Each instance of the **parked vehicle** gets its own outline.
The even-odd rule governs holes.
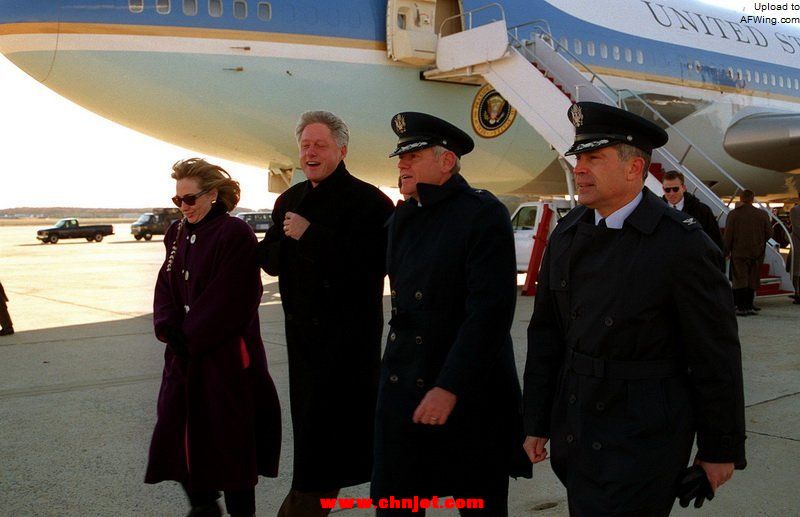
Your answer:
[[[172,222],[181,218],[182,214],[179,208],[155,208],[153,212],[141,214],[137,221],[131,224],[131,233],[137,241],[143,239],[148,241],[152,239],[153,235],[164,235]]]
[[[263,212],[243,212],[235,215],[246,222],[250,225],[254,232],[266,232],[272,224],[271,211],[267,211]]]
[[[516,258],[518,272],[527,272],[532,250],[534,245],[537,228],[542,218],[543,208],[546,204],[554,213],[550,223],[551,227],[547,230],[549,236],[558,221],[571,210],[569,201],[562,199],[543,199],[539,201],[521,203],[511,217],[512,226],[514,231]]]
[[[76,218],[66,218],[58,221],[53,227],[41,229],[37,231],[37,239],[44,243],[49,243],[56,244],[60,239],[79,238],[84,238],[88,241],[101,242],[105,236],[114,234],[112,225],[95,225],[81,226]]]

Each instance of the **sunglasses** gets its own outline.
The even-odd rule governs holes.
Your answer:
[[[663,187],[664,192],[668,193],[673,192],[675,193],[679,192],[679,191],[681,187],[679,186],[676,186],[672,187]]]
[[[175,196],[171,198],[173,203],[180,208],[183,202],[184,203],[189,206],[194,206],[198,198],[205,194],[209,192],[209,189],[201,191],[195,194],[191,194],[183,196]]]

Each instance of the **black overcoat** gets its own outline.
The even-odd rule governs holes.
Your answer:
[[[460,174],[454,176],[441,186],[418,184],[422,206],[411,199],[399,206],[390,224],[388,262],[393,312],[383,363],[376,419],[376,454],[372,488],[372,497],[446,495],[465,489],[485,488],[484,480],[510,475],[530,475],[530,465],[522,451],[521,393],[510,336],[517,291],[513,234],[507,209],[489,192],[472,189]],[[456,394],[458,401],[446,425],[434,426],[412,423],[412,415],[426,393],[436,386]]]
[[[284,313],[289,362],[290,399],[294,437],[294,455],[293,488],[302,491],[324,491],[369,481],[372,462],[372,441],[383,318],[382,298],[385,269],[386,233],[384,224],[394,209],[392,201],[375,187],[352,176],[341,162],[335,171],[315,188],[307,181],[294,185],[277,199],[272,215],[274,223],[260,245],[262,265],[269,274],[278,276]],[[283,235],[283,221],[287,211],[295,212],[309,220],[311,224],[299,241]]]
[[[724,252],[724,246],[718,222],[711,209],[690,192],[684,192],[684,205],[681,211],[695,218],[702,228],[716,245]],[[667,199],[662,197],[665,201]]]
[[[257,240],[252,230],[243,220],[227,215],[219,202],[199,224],[183,226],[178,237],[178,222],[173,223],[165,237],[167,257],[159,272],[154,295],[154,325],[157,338],[165,343],[176,330],[185,336],[190,355],[188,361],[176,355],[171,347],[165,347],[165,363],[157,410],[158,417],[152,439],[145,482],[152,483],[167,480],[190,481],[194,490],[239,490],[255,486],[258,475],[277,477],[281,432],[279,400],[272,380],[268,373],[266,356],[260,334],[258,311],[262,293],[260,273],[255,257]],[[177,235],[177,246],[171,267],[169,257]]]
[[[651,514],[672,504],[676,477],[688,462],[693,439],[696,432],[700,459],[711,462],[732,462],[744,467],[744,411],[740,348],[730,286],[720,269],[721,253],[695,221],[670,207],[645,188],[642,200],[619,231],[595,226],[593,210],[581,206],[571,211],[555,229],[543,261],[533,316],[528,331],[528,357],[524,376],[525,422],[527,435],[550,438],[552,468],[568,490],[572,515],[606,515],[637,511]]]

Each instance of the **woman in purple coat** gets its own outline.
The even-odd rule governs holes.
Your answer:
[[[254,256],[257,240],[248,223],[227,214],[239,201],[240,187],[224,170],[201,159],[193,158],[174,164],[172,176],[176,181],[176,195],[173,200],[185,217],[171,226],[165,237],[167,257],[159,273],[154,296],[154,322],[156,338],[165,343],[165,364],[157,409],[157,420],[151,444],[145,481],[150,484],[172,479],[182,484],[192,505],[191,516],[222,515],[218,502],[219,490],[224,491],[227,510],[233,517],[255,514],[254,488],[260,475],[276,478],[281,436],[279,401],[267,368],[266,355],[260,335],[258,311],[262,293],[260,271]]]

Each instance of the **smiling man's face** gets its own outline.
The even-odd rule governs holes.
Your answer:
[[[300,164],[306,176],[311,182],[314,187],[328,177],[345,157],[347,152],[347,146],[339,147],[330,130],[324,123],[312,123],[305,127],[301,134],[299,142],[300,158]]]

